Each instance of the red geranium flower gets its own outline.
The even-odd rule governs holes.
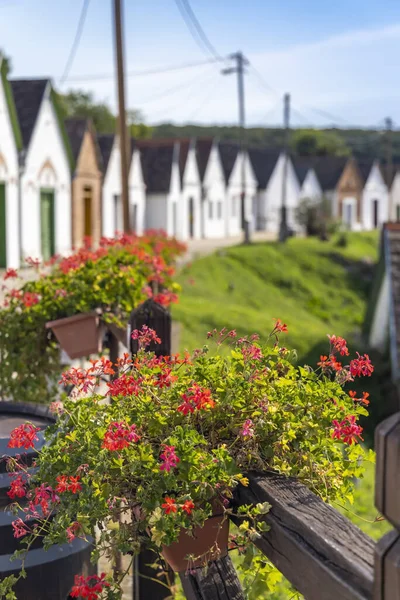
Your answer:
[[[29,423],[26,423],[19,426],[12,431],[10,435],[10,439],[8,443],[8,447],[13,448],[19,448],[23,447],[25,449],[34,448],[34,442],[40,440],[36,434],[41,429]]]
[[[166,514],[175,513],[177,512],[177,508],[175,499],[166,496],[164,504],[162,504],[162,508],[163,508]]]
[[[189,515],[190,515],[195,507],[194,503],[190,500],[186,500],[182,506],[182,511],[184,511]]]

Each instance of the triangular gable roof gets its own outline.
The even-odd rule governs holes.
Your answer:
[[[201,181],[203,182],[206,170],[214,142],[214,138],[198,138],[196,141],[196,155],[199,173]]]
[[[193,145],[193,141],[189,139],[183,139],[179,141],[179,168],[181,185],[183,184],[183,180],[189,151]]]
[[[282,150],[277,149],[261,148],[249,148],[248,152],[255,176],[258,182],[259,189],[265,189],[274,170]]]
[[[219,142],[218,146],[225,180],[225,183],[228,184],[231,175],[236,161],[239,154],[240,148],[239,144],[232,142],[227,142]]]
[[[356,164],[362,180],[364,184],[365,185],[371,172],[373,166],[375,161],[375,159],[356,159]]]
[[[23,146],[21,130],[19,124],[13,95],[9,80],[8,81],[7,64],[0,52],[0,77],[3,87],[8,110],[10,120],[14,136],[16,146],[18,150],[22,150]]]
[[[88,118],[70,118],[65,120],[65,125],[70,144],[74,158],[75,162],[78,160],[79,155],[85,134],[87,130],[88,126]]]
[[[145,183],[147,188],[147,192],[152,193],[169,193],[171,182],[172,168],[174,160],[175,148],[178,142],[167,140],[141,140],[136,142],[137,147],[140,151],[142,170]]]
[[[301,186],[302,186],[310,169],[314,169],[307,157],[301,157],[292,155],[291,158],[294,169],[298,180]]]
[[[27,149],[29,145],[34,128],[41,106],[46,88],[50,84],[50,79],[31,79],[27,80],[10,80],[10,84],[14,100],[17,116],[22,136],[23,149]]]
[[[314,170],[323,191],[330,191],[335,189],[346,166],[349,160],[349,157],[325,156],[321,156],[319,157],[310,157],[310,165]]]
[[[100,150],[104,172],[106,173],[108,166],[109,161],[113,147],[115,138],[115,134],[103,134],[97,136],[98,145]]]

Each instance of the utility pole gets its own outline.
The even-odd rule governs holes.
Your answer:
[[[393,120],[388,116],[385,120],[385,125],[386,133],[385,137],[386,157],[386,170],[385,168],[386,181],[389,191],[389,198],[391,200],[390,188],[393,178],[393,141],[392,137],[393,127]],[[389,220],[391,220],[392,216],[392,207],[389,199]]]
[[[284,96],[284,155],[283,172],[282,185],[281,208],[281,216],[279,234],[279,242],[285,242],[288,236],[287,211],[287,181],[288,163],[289,141],[290,104],[290,94],[286,93]]]
[[[121,0],[113,0],[115,35],[115,47],[118,87],[118,129],[120,150],[121,166],[121,183],[122,197],[123,219],[123,225],[124,233],[129,233],[130,229],[129,202],[128,167],[128,140],[126,122],[125,93],[124,66],[123,35]]]
[[[222,74],[226,75],[234,73],[237,73],[238,91],[239,123],[240,145],[241,167],[241,219],[242,229],[244,233],[244,244],[250,244],[250,224],[247,218],[246,203],[246,190],[245,169],[246,153],[245,124],[245,105],[244,82],[245,67],[250,63],[244,56],[242,52],[238,51],[228,57],[236,62],[236,66],[222,70]]]

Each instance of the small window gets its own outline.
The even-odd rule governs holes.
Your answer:
[[[123,230],[123,220],[122,209],[121,196],[118,194],[114,194],[113,198],[114,202],[114,229],[115,233],[118,232],[122,232]]]
[[[217,206],[217,217],[218,219],[222,219],[222,202],[220,201],[218,201]]]
[[[212,219],[213,219],[213,203],[210,199],[209,201],[209,218]]]
[[[399,222],[400,220],[400,205],[396,205],[396,221]]]

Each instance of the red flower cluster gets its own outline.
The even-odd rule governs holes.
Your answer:
[[[5,273],[3,278],[5,282],[7,279],[16,278],[18,277],[18,274],[16,270],[12,268],[8,268]]]
[[[367,353],[362,356],[357,352],[358,358],[354,359],[350,362],[350,372],[352,377],[363,376],[371,376],[374,370],[372,363]]]
[[[114,397],[123,396],[125,397],[134,395],[137,396],[139,394],[143,380],[144,379],[140,377],[136,378],[132,375],[124,374],[112,381],[107,383],[108,389],[107,395]]]
[[[75,521],[71,526],[66,529],[66,533],[68,542],[70,543],[75,539],[76,535],[79,531],[81,528],[81,524],[77,521]]]
[[[31,531],[27,525],[23,522],[21,518],[19,518],[12,522],[13,532],[13,536],[16,538],[20,538],[30,533],[31,533]]]
[[[321,355],[320,358],[320,362],[317,363],[323,370],[332,369],[335,371],[340,372],[342,369],[342,363],[338,361],[334,355],[335,354],[331,354],[330,353],[329,358],[325,355]]]
[[[342,356],[348,356],[349,352],[347,347],[347,343],[345,339],[344,338],[333,335],[332,336],[328,335],[329,341],[330,339],[331,348],[333,352],[335,351],[339,352]]]
[[[275,326],[273,332],[274,333],[278,332],[282,332],[287,333],[288,331],[287,325],[284,323],[279,319],[275,319]]]
[[[37,433],[41,429],[29,423],[26,423],[19,426],[12,431],[10,435],[10,440],[8,443],[8,448],[25,448],[26,450],[30,448],[34,448],[34,442],[39,440]]]
[[[75,576],[74,585],[70,593],[70,597],[75,598],[84,598],[88,600],[97,600],[105,587],[110,587],[109,583],[105,581],[106,574],[103,572],[100,576],[94,575],[89,576],[85,578],[85,577],[78,575]]]
[[[136,443],[140,440],[140,436],[136,432],[136,425],[133,424],[129,426],[126,422],[120,421],[122,422],[112,422],[108,427],[108,429],[104,437],[102,447],[112,451],[121,450],[129,446],[132,442]]]
[[[246,343],[242,348],[242,353],[245,361],[246,360],[261,360],[263,355],[262,354],[262,349],[257,346],[253,344],[247,345]]]
[[[63,493],[69,491],[75,494],[82,490],[82,486],[80,482],[80,476],[73,476],[61,475],[56,477],[57,485],[55,489],[57,493]]]
[[[195,383],[189,388],[188,393],[181,394],[181,398],[183,399],[183,403],[178,406],[177,410],[185,415],[189,413],[193,413],[195,409],[199,410],[207,408],[213,408],[215,405],[215,403],[211,397],[211,391],[207,388],[202,388],[199,384]]]
[[[170,291],[165,291],[167,292],[159,293],[154,296],[154,301],[163,306],[168,306],[173,303],[177,303],[178,301],[178,295]]]
[[[21,475],[18,475],[11,483],[9,492],[8,490],[7,495],[12,499],[25,497],[26,493],[26,489],[25,486],[26,482]]]
[[[177,513],[178,505],[176,504],[176,500],[170,497],[165,497],[165,502],[161,505],[166,514]],[[181,510],[185,512],[190,515],[195,507],[194,503],[190,500],[186,500],[182,505],[180,505]]]
[[[92,371],[73,367],[61,375],[61,379],[59,383],[65,386],[71,385],[75,387],[80,391],[87,393],[90,389],[96,382],[96,376]]]
[[[341,422],[336,421],[338,420],[333,420],[332,424],[334,428],[334,430],[332,434],[332,438],[340,440],[350,445],[358,442],[358,438],[362,439],[361,435],[363,428],[356,424],[356,417],[353,415],[344,418]]]
[[[145,325],[144,324],[140,330],[135,329],[131,335],[132,339],[137,340],[140,348],[144,348],[148,346],[152,343],[161,344],[161,339],[159,338],[154,330]]]
[[[38,259],[35,259],[31,257],[27,257],[25,260],[25,261],[27,265],[35,268],[38,269],[41,263],[42,262]]]
[[[25,307],[29,308],[39,303],[39,295],[35,293],[31,292],[25,292],[22,297],[22,301]]]
[[[175,446],[170,446],[165,445],[164,450],[160,455],[161,460],[163,461],[160,467],[161,472],[164,470],[168,472],[172,469],[175,468],[180,461],[179,457],[175,454]]]
[[[363,397],[361,398],[357,398],[357,392],[353,391],[349,391],[349,395],[355,402],[359,402],[367,406],[370,402],[370,400],[368,399],[370,395],[368,392],[363,392]]]

